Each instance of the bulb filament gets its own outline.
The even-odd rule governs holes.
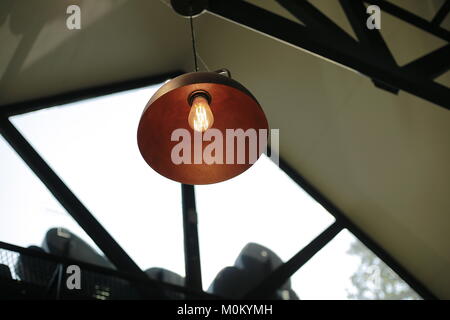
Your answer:
[[[198,94],[193,98],[192,103],[191,109],[189,114],[188,121],[189,124],[192,129],[199,132],[203,132],[210,128],[214,122],[214,118],[211,110],[209,104],[208,100],[204,94]]]

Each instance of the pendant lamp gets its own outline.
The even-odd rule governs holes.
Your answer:
[[[257,146],[257,159],[265,149],[267,141],[268,123],[264,113],[256,99],[244,86],[230,77],[228,72],[198,72],[192,21],[191,15],[191,33],[193,42],[195,66],[196,72],[187,73],[179,76],[167,82],[155,92],[145,107],[139,123],[137,135],[138,145],[140,151],[147,164],[160,174],[172,180],[186,184],[196,185],[216,183],[230,179],[246,171],[255,162],[251,160],[255,150],[250,150],[252,143]],[[174,138],[174,132],[188,133],[189,148],[182,149],[182,157],[193,160],[180,163],[173,160],[173,152],[181,142]],[[214,142],[216,147],[213,153],[215,159],[213,163],[207,161],[202,157],[198,162],[197,154],[201,157]],[[246,142],[243,148],[241,139],[231,136],[232,132],[256,133],[256,141],[250,142],[249,136],[255,139],[255,134],[244,136]],[[244,157],[244,162],[237,160],[239,153]],[[193,12],[188,10],[180,13]]]

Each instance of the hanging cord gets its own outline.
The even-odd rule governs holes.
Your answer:
[[[195,36],[194,32],[193,19],[191,15],[190,17],[190,22],[191,34],[192,44],[194,59],[195,72],[199,71],[198,70],[197,56],[196,49]]]

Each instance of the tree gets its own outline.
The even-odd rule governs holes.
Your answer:
[[[368,300],[368,299],[381,300],[416,300],[422,298],[416,293],[393,271],[379,258],[368,249],[359,241],[353,241],[347,253],[354,255],[359,257],[361,262],[356,272],[352,275],[351,279],[353,286],[352,290],[347,290],[347,295],[349,299]]]

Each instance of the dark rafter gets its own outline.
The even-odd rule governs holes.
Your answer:
[[[340,0],[341,5],[351,25],[361,44],[365,49],[368,55],[372,55],[385,63],[387,67],[393,68],[397,68],[398,66],[390,50],[386,44],[379,30],[375,29],[371,30],[367,28],[366,22],[369,16],[366,11],[367,9],[363,2],[352,0]],[[393,93],[397,94],[399,90],[386,84],[373,79],[374,84],[378,87],[389,91]]]
[[[305,0],[294,1],[288,0],[275,0],[309,28],[313,29],[319,33],[326,35],[328,38],[331,34],[334,41],[346,42],[347,45],[353,46],[357,45],[356,41],[351,36],[315,7]]]
[[[340,2],[354,31],[362,45],[370,52],[376,55],[380,59],[392,66],[397,66],[397,65],[379,30],[375,29],[371,30],[367,28],[366,22],[369,16],[366,12],[366,8],[362,1],[348,0],[340,0]]]
[[[395,5],[388,1],[384,0],[364,0],[367,4],[379,5],[380,9],[394,16],[399,19],[404,21],[435,36],[447,41],[450,42],[450,32],[447,30],[435,25],[428,21],[402,8]]]
[[[244,1],[232,0],[223,1],[219,0],[210,0],[208,10],[218,15],[303,49],[355,70],[375,80],[386,89],[399,89],[429,101],[446,109],[450,109],[450,89],[421,76],[412,74],[397,66],[380,59],[373,55],[368,53],[362,45],[350,46],[346,43],[334,40],[333,34],[319,33],[314,29],[309,28]],[[360,3],[363,0],[351,0]]]
[[[445,2],[438,11],[434,17],[431,22],[432,25],[439,27],[448,14],[450,10],[450,0],[446,0]]]
[[[428,78],[429,79],[434,79],[447,72],[450,68],[450,45],[448,44],[404,66],[402,69],[415,75]]]

